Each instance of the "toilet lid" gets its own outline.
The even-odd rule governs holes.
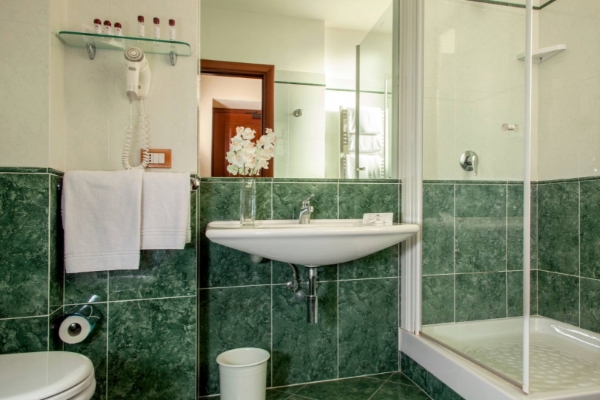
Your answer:
[[[42,352],[0,355],[0,400],[21,400],[42,399],[56,395],[77,385],[85,380],[93,374],[93,365],[87,357],[74,353],[57,351],[55,352]]]

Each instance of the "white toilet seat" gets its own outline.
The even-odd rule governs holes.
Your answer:
[[[85,356],[75,353],[57,351],[0,355],[0,400],[90,400],[94,393],[96,386],[93,366],[90,360]]]

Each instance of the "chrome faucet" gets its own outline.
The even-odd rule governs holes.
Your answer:
[[[311,194],[308,198],[302,201],[302,204],[299,216],[299,224],[309,224],[311,215],[314,210],[314,207],[310,205],[310,201],[314,196],[314,194]]]

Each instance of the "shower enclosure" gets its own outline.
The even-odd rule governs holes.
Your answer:
[[[485,0],[424,0],[421,7],[404,5],[402,9],[418,18],[413,44],[421,50],[422,75],[412,75],[423,85],[412,99],[422,97],[422,109],[414,111],[416,131],[422,131],[422,168],[403,172],[403,213],[407,223],[422,218],[422,238],[406,245],[403,266],[403,313],[403,329],[414,334],[408,340],[422,339],[466,368],[476,364],[482,381],[488,380],[499,389],[484,398],[516,398],[529,392],[529,398],[600,399],[600,171],[600,51],[600,3],[596,0],[493,1]],[[467,150],[476,153],[476,171],[465,170],[458,161]],[[478,392],[453,381],[449,373],[445,382],[465,398]],[[425,356],[402,345],[414,360],[435,367],[432,352]],[[405,16],[404,33],[410,32],[410,20]],[[407,78],[403,90],[413,90]],[[404,65],[410,77],[410,59]],[[412,168],[409,160],[402,165]]]

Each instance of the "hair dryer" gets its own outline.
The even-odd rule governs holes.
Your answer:
[[[135,47],[131,47],[125,51],[124,56],[126,60],[127,76],[127,95],[131,103],[135,100],[141,100],[147,97],[149,93],[151,80],[151,72],[145,55],[141,49]]]
[[[125,140],[123,149],[122,162],[125,169],[145,169],[150,161],[150,156],[149,152],[150,144],[150,128],[148,120],[148,116],[145,111],[144,99],[148,96],[150,88],[151,78],[151,71],[147,60],[142,50],[135,47],[126,50],[124,56],[126,60],[127,76],[127,96],[130,102],[130,122],[125,131]],[[141,163],[137,166],[132,166],[129,159],[131,146],[134,135],[133,114],[133,103],[136,99],[140,101],[140,112],[138,126],[143,153]]]

